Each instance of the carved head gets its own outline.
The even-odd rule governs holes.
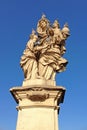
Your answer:
[[[62,32],[63,36],[66,40],[69,35],[70,37],[70,31],[68,27],[68,24],[65,24],[62,30]]]
[[[56,27],[60,28],[60,24],[59,24],[58,20],[55,20],[53,24],[54,29]]]
[[[42,17],[39,21],[37,25],[37,27],[45,28],[49,26],[50,22],[49,21],[44,14],[43,16],[42,14]]]
[[[30,39],[33,39],[33,41],[37,41],[38,37],[36,34],[35,30],[32,30],[32,34],[30,35]]]

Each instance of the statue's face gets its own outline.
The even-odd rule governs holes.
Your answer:
[[[40,24],[41,27],[44,28],[48,25],[47,24],[45,21],[41,21]]]
[[[38,38],[36,35],[33,37],[33,41],[36,42]]]
[[[54,27],[58,27],[58,24],[56,23],[53,24]]]
[[[68,35],[65,33],[63,33],[64,40],[65,39],[67,39]]]

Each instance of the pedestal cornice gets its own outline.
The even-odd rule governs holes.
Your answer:
[[[10,89],[10,91],[14,98],[17,103],[20,103],[18,102],[25,98],[30,99],[32,101],[40,101],[38,100],[42,101],[46,100],[48,98],[52,98],[52,96],[55,100],[57,97],[58,101],[58,105],[59,103],[63,103],[63,101],[65,93],[65,88],[61,86],[47,86],[39,85],[41,86],[34,85],[33,86],[29,86],[25,87],[21,86],[23,87],[14,87]]]

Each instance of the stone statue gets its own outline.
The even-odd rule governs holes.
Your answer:
[[[47,36],[47,31],[50,25],[50,23],[48,19],[47,19],[45,15],[42,15],[42,18],[38,21],[37,28],[37,32],[39,37],[43,37],[42,38]]]
[[[43,16],[42,14],[42,18],[38,21],[36,32],[33,30],[29,40],[26,46],[26,49],[25,49],[21,58],[20,64],[22,69],[23,69],[24,73],[25,80],[39,79],[50,80],[55,80],[55,74],[64,71],[66,68],[66,66],[68,62],[63,56],[66,50],[65,45],[65,41],[68,37],[70,34],[70,32],[67,24],[66,23],[62,29],[60,29],[59,21],[55,20],[52,26],[49,21],[44,14]]]
[[[34,49],[34,45],[38,38],[38,36],[36,35],[34,30],[33,29],[31,36],[30,34],[30,39],[27,44],[26,47],[26,48],[23,53],[23,56],[21,58],[20,64],[24,72],[24,76],[26,80],[29,79],[36,78],[37,76],[37,70],[38,68],[35,54]]]

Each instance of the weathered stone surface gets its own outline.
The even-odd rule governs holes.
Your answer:
[[[39,86],[35,85],[34,86],[20,87],[15,87],[10,89],[10,91],[12,94],[14,98],[19,105],[16,107],[18,111],[18,117],[17,126],[17,130],[36,130],[40,129],[45,130],[51,129],[49,130],[58,130],[58,123],[57,112],[59,112],[59,104],[63,102],[65,92],[65,88],[57,86],[57,87],[52,86],[48,86],[40,85]]]

